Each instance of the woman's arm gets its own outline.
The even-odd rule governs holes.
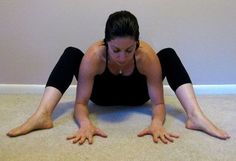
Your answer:
[[[142,73],[146,76],[149,94],[152,104],[152,118],[151,125],[138,134],[138,136],[150,135],[150,133],[153,137],[153,141],[155,142],[159,142],[160,140],[164,143],[173,142],[173,137],[175,138],[179,136],[174,134],[169,133],[165,130],[163,126],[165,119],[166,111],[165,113],[164,97],[163,90],[162,77],[161,66],[159,60],[154,51],[150,46],[145,43],[143,47],[143,51],[146,56],[145,57],[142,61],[140,61],[142,65],[142,70],[141,68]]]
[[[79,71],[79,76],[77,86],[75,105],[74,116],[79,125],[79,129],[76,133],[66,139],[72,139],[73,143],[78,143],[83,144],[87,138],[90,145],[93,141],[93,137],[94,135],[98,135],[103,137],[107,137],[107,135],[101,130],[93,125],[89,118],[88,104],[91,94],[95,75],[99,72],[99,67],[98,69],[99,63],[100,63],[96,53],[96,50],[92,49],[89,49],[87,53],[84,56],[81,63]]]
[[[96,63],[95,65],[97,64],[96,62],[90,53],[87,52],[84,56],[81,62],[78,79],[77,86],[75,104],[75,111],[74,115],[76,120],[80,125],[84,122],[88,122],[89,120],[89,112],[87,107],[91,94],[93,85],[93,81],[96,74],[96,71],[91,63]],[[95,51],[91,51],[89,52],[93,52]]]

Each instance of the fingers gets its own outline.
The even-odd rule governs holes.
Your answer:
[[[175,138],[179,138],[179,135],[178,134],[170,133],[169,134],[170,136]]]
[[[160,142],[160,140],[159,135],[155,134],[153,134],[153,142],[156,143]]]
[[[67,140],[72,140],[72,143],[75,144],[79,142],[80,145],[84,143],[87,138],[90,145],[91,144],[92,144],[93,141],[92,136],[89,136],[89,137],[77,135],[78,136],[75,135],[73,136],[71,136],[67,137]]]
[[[72,141],[73,144],[79,143],[81,146],[87,139],[90,145],[91,144],[93,143],[93,137],[91,136],[86,137],[84,136],[76,136],[70,139],[74,139]]]
[[[154,144],[155,143],[162,142],[165,144],[172,143],[174,142],[174,139],[179,138],[179,135],[171,133],[163,132],[157,132],[148,130],[148,128],[145,129],[138,134],[139,137],[146,135],[152,135],[153,139]]]
[[[168,142],[166,138],[165,139],[165,134],[163,134],[161,135],[160,136],[161,141],[165,144],[168,144]]]
[[[145,129],[138,134],[139,137],[143,137],[142,136],[150,134],[150,132],[148,128]]]
[[[90,144],[94,143],[93,142],[93,136],[91,134],[88,138],[89,145]]]
[[[69,140],[73,139],[77,136],[73,135],[70,135],[72,136],[69,136],[65,139]]]
[[[159,135],[154,133],[153,136],[153,142],[157,143],[161,141],[162,142],[165,144],[168,144],[169,142],[173,143],[174,141],[174,139],[168,134],[161,134]]]
[[[73,139],[72,143],[75,144],[80,140],[80,137],[77,137]]]
[[[166,134],[164,135],[166,139],[170,142],[174,142],[174,139],[170,136],[172,135]]]
[[[100,129],[98,127],[95,132],[95,136],[96,135],[106,138],[108,135]]]
[[[161,141],[162,142],[165,144],[169,144],[167,143],[172,142],[170,143],[174,142],[174,138],[178,138],[180,136],[175,134],[164,132],[149,131],[151,130],[147,128],[145,129],[138,134],[139,137],[141,137],[145,135],[152,135],[153,137],[153,142],[157,143]]]
[[[103,137],[107,137],[107,134],[100,129],[98,128],[96,129],[92,132],[78,132],[73,135],[67,137],[66,139],[68,140],[72,140],[72,142],[73,144],[78,143],[81,145],[84,144],[85,141],[88,140],[88,143],[91,144],[93,143],[93,136],[96,135]]]
[[[82,136],[79,141],[79,144],[82,145],[85,141],[87,138],[88,137]]]

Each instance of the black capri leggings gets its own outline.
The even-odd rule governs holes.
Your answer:
[[[81,61],[84,55],[84,53],[80,50],[76,48],[72,47],[67,47],[51,73],[47,82],[46,87],[51,86],[56,88],[63,94],[67,89],[70,85],[74,75],[78,81],[78,74]],[[178,87],[184,84],[188,83],[192,83],[188,74],[181,61],[174,50],[171,48],[166,48],[156,53],[159,58],[161,64],[162,70],[162,76],[163,80],[166,77],[169,84],[173,91],[175,92]],[[134,92],[133,90],[134,94],[135,96],[135,90]]]

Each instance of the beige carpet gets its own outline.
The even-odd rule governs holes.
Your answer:
[[[54,129],[37,131],[23,136],[15,138],[10,138],[5,135],[8,130],[24,122],[35,110],[42,95],[1,95],[0,96],[0,120],[1,124],[0,131],[0,161],[155,161],[231,161],[236,160],[236,128],[235,124],[236,118],[236,95],[206,96],[199,96],[198,99],[206,115],[215,123],[220,127],[228,131],[231,135],[231,139],[224,141],[209,136],[201,132],[189,130],[185,129],[185,115],[176,97],[172,96],[165,96],[166,101],[167,115],[165,126],[169,131],[179,133],[181,137],[173,143],[166,145],[162,143],[156,144],[152,142],[151,136],[139,138],[136,134],[150,124],[150,104],[139,107],[99,107],[90,103],[91,118],[94,123],[109,135],[106,139],[98,137],[94,138],[94,144],[91,145],[85,144],[81,146],[77,144],[72,144],[64,138],[73,133],[77,128],[72,116],[74,96],[64,96],[61,102],[56,109],[53,116],[54,120]]]

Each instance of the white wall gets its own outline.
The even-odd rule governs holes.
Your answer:
[[[70,0],[0,0],[0,21],[1,25],[0,30],[0,84],[6,83],[27,84],[45,84],[49,74],[63,51],[68,46],[75,46],[85,51],[88,46],[93,42],[104,38],[104,29],[106,20],[109,14],[118,10],[129,10],[136,15],[139,21],[141,35],[141,39],[148,41],[156,51],[166,47],[172,47],[177,51],[192,79],[194,84],[236,84],[236,78],[235,66],[236,62],[236,1],[232,0],[197,0],[193,1],[185,0],[127,0],[123,1],[103,0],[98,1]]]

